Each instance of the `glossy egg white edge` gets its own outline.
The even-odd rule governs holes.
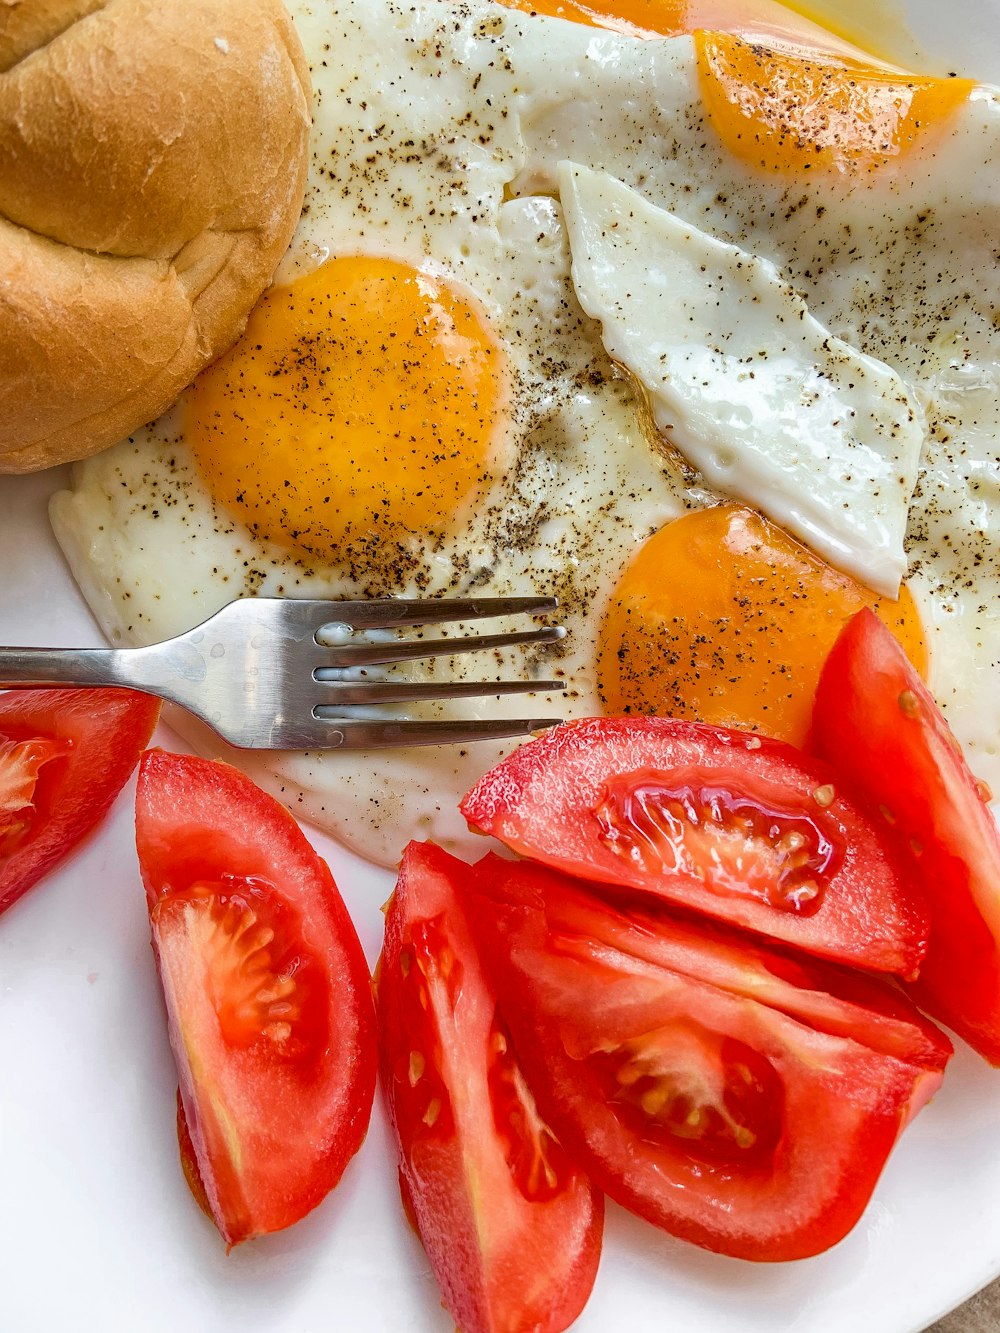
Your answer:
[[[69,1326],[84,1333],[171,1333],[178,1328],[289,1333],[335,1321],[344,1328],[445,1333],[450,1327],[419,1246],[401,1216],[385,1122],[378,1103],[366,1146],[334,1195],[303,1225],[225,1256],[217,1237],[187,1195],[174,1150],[174,1073],[164,1029],[132,839],[131,792],[126,792],[102,831],[0,922],[0,1048],[5,1076],[0,1098],[5,1205],[0,1221],[0,1245],[5,1258],[1,1325],[19,1333],[46,1333]],[[940,1094],[903,1136],[860,1227],[840,1246],[816,1260],[773,1268],[739,1265],[681,1245],[610,1207],[598,1286],[576,1328],[591,1333],[625,1326],[697,1329],[702,1333],[846,1333],[916,1333],[999,1271],[1000,1093],[995,1073],[960,1049]],[[69,480],[63,471],[0,481],[0,519],[6,576],[0,589],[0,624],[5,642],[98,645],[103,639],[46,528],[46,501]],[[941,69],[959,69],[1000,83],[1000,7],[992,0],[967,0],[960,9],[924,0],[915,4],[865,4],[900,44],[894,58],[908,62],[907,37]],[[380,904],[392,880],[316,832],[314,841],[331,862],[373,964],[381,936]],[[176,748],[177,737],[161,728],[159,741]]]

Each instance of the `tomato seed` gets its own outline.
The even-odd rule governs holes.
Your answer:
[[[640,1099],[640,1104],[644,1112],[653,1119],[661,1113],[670,1098],[670,1091],[660,1085],[643,1093]]]
[[[898,705],[903,714],[908,717],[913,717],[917,715],[919,706],[919,702],[915,693],[909,690],[903,690],[898,697]]]
[[[807,840],[804,834],[797,830],[790,830],[775,843],[776,850],[789,854],[801,851],[807,844]]]
[[[422,1053],[418,1051],[411,1051],[409,1059],[408,1079],[411,1087],[415,1087],[422,1077],[426,1067],[426,1060]]]
[[[286,1022],[273,1022],[263,1028],[263,1033],[267,1036],[274,1042],[279,1044],[288,1040],[291,1035],[292,1031],[291,1025]]]

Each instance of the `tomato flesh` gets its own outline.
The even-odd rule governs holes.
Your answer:
[[[679,1237],[727,1255],[768,1262],[817,1254],[842,1238],[859,1219],[901,1128],[939,1087],[951,1045],[894,987],[814,959],[797,959],[708,922],[691,921],[660,904],[627,912],[596,897],[587,885],[541,866],[489,856],[475,868],[466,910],[541,1112],[571,1155],[612,1198]]]
[[[380,1025],[382,1083],[399,1146],[401,1195],[424,1245],[448,1309],[464,1333],[558,1332],[576,1319],[592,1288],[600,1253],[603,1201],[565,1154],[535,1108],[491,987],[487,983],[458,899],[472,870],[437,847],[411,843],[404,853],[398,883],[387,912],[385,944],[376,975],[376,999]]]
[[[160,703],[150,696],[124,690],[29,690],[0,693],[0,912],[6,910],[74,848],[100,822],[133,771],[158,719]]]
[[[814,745],[839,771],[897,838],[929,903],[931,922],[928,950],[911,990],[920,1005],[958,1033],[994,1064],[1000,1064],[1000,833],[956,741],[929,691],[894,639],[871,614],[862,611],[844,629],[824,667],[817,694],[813,726]]]
[[[43,767],[54,759],[64,757],[70,753],[70,743],[45,736],[37,736],[28,740],[0,742],[0,856],[10,856],[22,845],[39,818],[35,803],[35,794]]]
[[[461,809],[472,825],[534,860],[594,881],[649,893],[836,961],[902,975],[914,974],[925,951],[928,920],[925,904],[900,866],[895,846],[841,791],[833,770],[782,742],[672,718],[603,718],[567,724],[518,749],[484,777],[464,799]]]
[[[193,757],[150,751],[142,760],[137,791],[137,845],[180,1085],[180,1144],[188,1182],[199,1180],[212,1217],[229,1245],[290,1225],[321,1201],[338,1180],[365,1137],[373,1099],[377,1060],[374,1017],[367,966],[356,933],[328,869],[287,812],[234,768]]]

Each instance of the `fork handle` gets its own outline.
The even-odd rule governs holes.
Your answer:
[[[109,686],[149,688],[148,684],[141,686],[128,666],[128,659],[122,651],[111,649],[75,649],[20,647],[0,647],[0,688],[19,689],[71,686],[84,687]]]

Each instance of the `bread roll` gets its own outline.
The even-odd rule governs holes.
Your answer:
[[[290,18],[276,0],[0,0],[0,473],[29,471],[96,452],[162,412],[201,369],[234,342],[290,241],[301,207],[308,165],[309,72]]]

